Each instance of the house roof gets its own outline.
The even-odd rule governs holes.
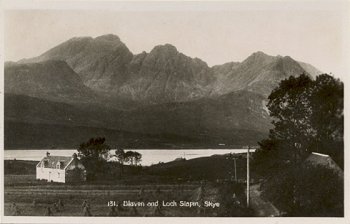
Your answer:
[[[337,164],[329,155],[313,152],[309,155],[305,161],[310,163],[313,165],[320,165],[331,169],[335,171],[340,175],[342,176],[343,175],[343,171]]]
[[[61,166],[60,169],[64,169],[73,159],[72,157],[64,156],[46,156],[37,164],[38,168],[44,161],[47,161],[47,163],[44,163],[44,167],[47,168],[55,168],[56,170],[56,165],[60,162],[61,162]]]

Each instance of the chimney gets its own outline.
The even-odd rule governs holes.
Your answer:
[[[77,154],[75,153],[71,156],[73,157],[74,165],[75,166],[79,165],[78,164]]]
[[[50,154],[47,150],[46,155],[48,158],[50,155]]]

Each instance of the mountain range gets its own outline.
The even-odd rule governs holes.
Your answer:
[[[309,64],[297,61],[288,56],[270,56],[262,52],[255,52],[242,62],[231,62],[210,67],[202,60],[184,55],[173,46],[169,44],[155,46],[149,53],[145,52],[134,55],[116,35],[109,34],[94,38],[88,37],[75,37],[59,45],[36,57],[13,62],[5,62],[5,148],[22,148],[55,147],[73,148],[89,138],[98,135],[105,135],[112,146],[125,147],[162,148],[211,148],[220,146],[227,147],[239,147],[250,144],[256,145],[257,141],[267,135],[271,123],[266,106],[268,96],[281,80],[304,73],[314,77],[321,72]],[[79,134],[73,134],[78,130]]]

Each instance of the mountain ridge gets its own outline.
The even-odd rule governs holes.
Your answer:
[[[320,71],[309,64],[296,61],[288,56],[270,56],[261,51],[255,52],[241,62],[229,62],[222,65],[209,66],[206,62],[198,58],[190,57],[178,51],[176,47],[170,44],[157,45],[153,47],[151,51],[138,54],[133,54],[117,35],[108,34],[93,38],[89,37],[74,37],[60,44],[37,57],[21,60],[16,63],[28,63],[49,60],[64,60],[81,78],[86,86],[95,91],[110,93],[122,98],[138,101],[142,101],[147,104],[188,101],[225,94],[233,91],[245,89],[267,96],[272,89],[277,86],[278,82],[290,75],[299,75],[303,73],[313,76]],[[290,70],[283,70],[283,65],[278,71],[277,66],[282,57],[287,62],[281,62]],[[272,81],[267,88],[265,81]],[[269,80],[261,81],[262,77]]]
[[[104,133],[115,137],[122,133],[135,133],[135,142],[128,141],[128,146],[142,142],[143,148],[149,143],[149,135],[157,136],[148,147],[155,147],[179,143],[179,148],[184,141],[187,146],[213,147],[219,144],[241,145],[254,144],[266,136],[272,124],[266,106],[268,94],[276,87],[280,81],[291,76],[297,76],[303,73],[312,77],[321,72],[309,64],[297,61],[289,56],[272,56],[260,51],[255,52],[241,62],[230,62],[209,67],[206,62],[198,58],[190,57],[178,51],[176,47],[170,44],[157,45],[149,52],[133,54],[117,35],[109,34],[97,37],[78,37],[72,38],[36,57],[15,62],[5,62],[5,121],[11,123],[11,127],[19,131],[7,129],[6,138],[10,148],[27,144],[30,138],[40,142],[40,133],[52,139],[55,134],[64,132],[71,133],[81,127],[86,135],[94,136],[98,133]],[[34,136],[30,133],[30,128],[52,127],[54,131],[48,130],[33,130]],[[57,146],[66,144],[60,140]],[[109,130],[101,132],[100,128]]]

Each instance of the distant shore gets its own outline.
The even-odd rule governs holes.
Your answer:
[[[203,157],[210,157],[216,155],[233,154],[242,153],[246,153],[248,149],[185,149],[183,150],[179,149],[173,150],[175,149],[132,149],[132,151],[138,151],[142,156],[141,161],[141,165],[148,166],[154,164],[170,162],[179,159],[184,159],[186,160]],[[4,160],[10,160],[17,159],[15,160],[39,161],[47,154],[45,153],[50,151],[51,155],[62,156],[71,156],[75,153],[77,153],[77,149],[38,149],[34,150],[30,149],[26,149],[24,150],[5,150],[4,155]],[[112,156],[115,154],[115,149],[111,149],[109,153],[109,160],[112,161],[116,160],[116,157]],[[251,149],[252,153],[255,149]],[[126,152],[130,149],[125,149]]]

